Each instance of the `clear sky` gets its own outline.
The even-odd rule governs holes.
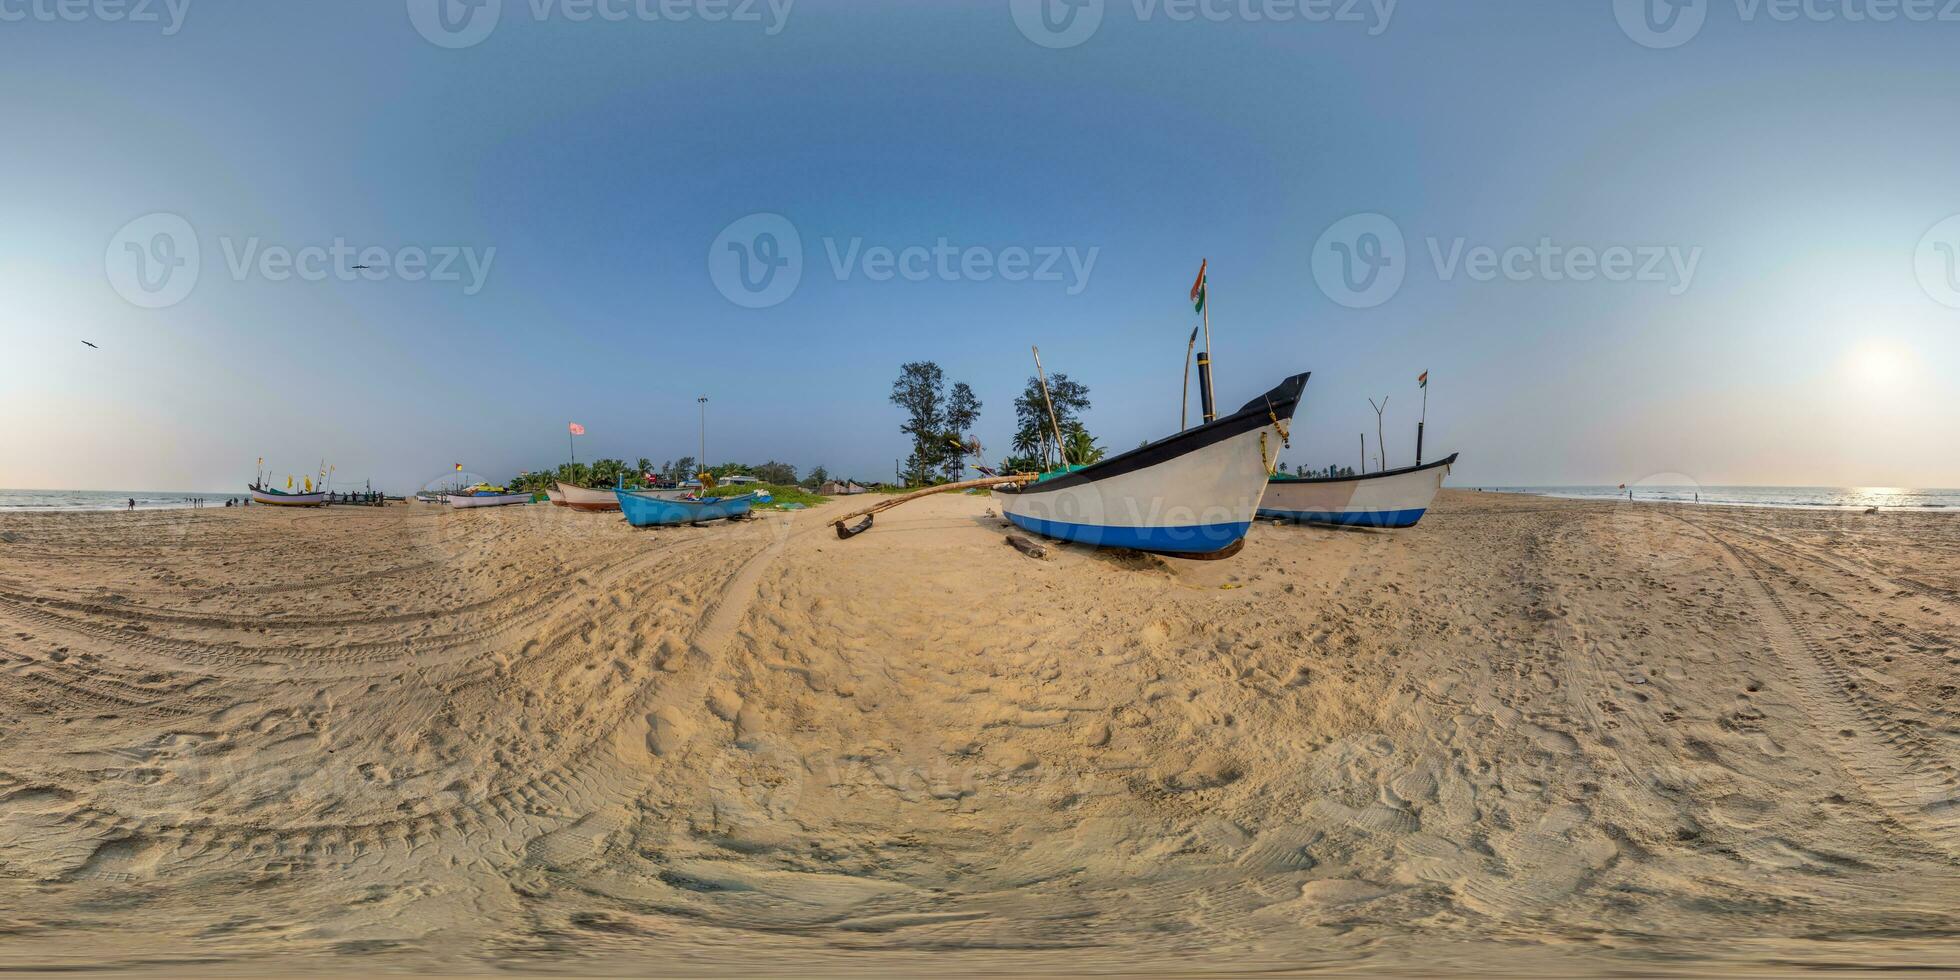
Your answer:
[[[1001,456],[1034,343],[1046,364],[1091,386],[1090,429],[1115,450],[1174,430],[1193,275],[1208,257],[1220,402],[1233,407],[1294,371],[1314,371],[1289,461],[1353,463],[1384,393],[1391,466],[1412,461],[1420,371],[1430,371],[1428,456],[1462,451],[1455,484],[1621,483],[1676,472],[1703,483],[1960,486],[1960,272],[1960,116],[1960,24],[1907,14],[1881,0],[1815,0],[1788,20],[1782,0],[1705,0],[1640,21],[1639,0],[1410,0],[1394,5],[1343,0],[1035,0],[901,3],[864,0],[480,0],[366,0],[360,3],[140,0],[149,21],[114,17],[123,0],[0,0],[0,487],[237,489],[262,455],[276,471],[309,472],[324,456],[344,479],[408,491],[459,463],[495,478],[564,460],[567,421],[586,425],[579,458],[693,455],[701,394],[708,395],[709,459],[778,460],[882,479],[907,449],[887,393],[901,361],[932,358],[984,400],[980,437]],[[278,256],[339,243],[355,252],[290,275]],[[888,276],[875,249],[927,249]]]

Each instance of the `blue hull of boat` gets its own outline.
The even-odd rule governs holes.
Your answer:
[[[1052,521],[1008,513],[1007,518],[1018,526],[1039,535],[1101,547],[1178,554],[1210,554],[1224,550],[1244,538],[1250,527],[1250,522],[1234,522],[1206,525],[1166,527],[1121,527]]]
[[[749,513],[755,500],[756,494],[697,501],[669,500],[641,496],[629,491],[616,491],[624,518],[635,527],[667,526],[700,523],[742,516]]]
[[[1426,512],[1426,509],[1382,511],[1326,512],[1299,512],[1261,509],[1258,516],[1301,523],[1354,527],[1389,529],[1403,529],[1415,526]]]

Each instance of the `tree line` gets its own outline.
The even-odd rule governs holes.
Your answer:
[[[621,459],[601,459],[588,463],[566,463],[549,470],[523,472],[506,483],[509,488],[518,491],[542,492],[561,482],[568,485],[602,489],[622,485],[630,489],[644,488],[654,482],[675,484],[694,479],[700,471],[695,457],[685,456],[655,465],[650,458],[641,457],[634,466]],[[832,478],[825,466],[817,465],[802,477],[794,464],[771,460],[760,464],[724,463],[708,467],[708,471],[717,481],[739,475],[751,476],[765,484],[817,488]]]
[[[981,416],[982,404],[968,384],[956,381],[948,389],[944,371],[932,360],[903,363],[888,400],[907,413],[899,428],[913,445],[902,466],[907,480],[915,486],[963,479],[968,457],[980,457],[983,447],[970,435]],[[1084,465],[1101,460],[1106,452],[1088,431],[1080,416],[1090,408],[1089,387],[1059,372],[1049,378],[1045,398],[1039,376],[1030,378],[1014,404],[1017,427],[1012,443],[1013,454],[1001,461],[1005,472],[1044,472],[1061,464]]]

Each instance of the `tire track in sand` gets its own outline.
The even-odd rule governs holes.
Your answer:
[[[1771,648],[1798,679],[1803,702],[1826,733],[1823,739],[1858,785],[1902,829],[1944,853],[1951,860],[1960,861],[1960,773],[1949,758],[1910,726],[1899,721],[1862,690],[1852,673],[1825,650],[1772,587],[1760,567],[1766,563],[1697,524],[1677,515],[1678,519],[1721,547],[1726,559],[1747,574],[1738,578],[1754,587],[1747,589]]]

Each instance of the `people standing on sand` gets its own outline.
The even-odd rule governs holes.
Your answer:
[[[135,499],[131,498],[127,502],[128,509],[134,509],[136,505]]]

